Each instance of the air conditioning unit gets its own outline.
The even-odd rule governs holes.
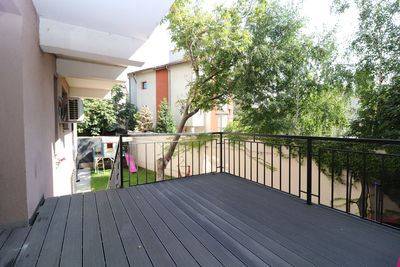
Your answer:
[[[76,123],[83,122],[84,118],[84,114],[83,103],[82,99],[78,98],[68,98],[68,113],[67,122],[72,122]]]

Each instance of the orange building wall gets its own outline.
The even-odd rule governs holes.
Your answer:
[[[157,70],[156,73],[156,98],[157,116],[157,121],[158,119],[158,115],[159,107],[160,103],[164,100],[162,99],[166,98],[168,102],[168,71],[167,69],[163,69],[161,70]]]
[[[215,107],[211,112],[211,131],[214,132],[218,131],[218,122],[217,107]]]

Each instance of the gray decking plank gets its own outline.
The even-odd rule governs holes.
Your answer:
[[[5,230],[0,230],[1,231],[0,236],[0,249],[1,251],[2,247],[8,238],[12,231],[9,229]]]
[[[82,239],[83,207],[83,194],[76,194],[71,196],[70,206],[69,208],[64,237],[63,246],[61,254],[60,265],[61,267],[74,266],[82,266]]]
[[[198,264],[192,256],[166,225],[149,205],[142,197],[139,193],[135,187],[130,187],[128,191],[139,209],[148,222],[150,226],[156,234],[173,259],[175,263],[179,266],[194,266]]]
[[[196,191],[195,192],[211,202],[218,207],[228,213],[234,218],[241,220],[245,224],[249,225],[261,233],[268,237],[277,242],[294,253],[298,255],[319,266],[336,266],[335,263],[327,259],[322,255],[311,250],[306,248],[303,243],[299,243],[281,234],[279,230],[275,230],[270,228],[268,224],[262,224],[256,220],[252,217],[248,216],[243,213],[239,211],[235,205],[228,205],[228,203],[222,201],[218,194],[211,194],[210,191],[215,192],[214,188],[210,188],[210,186],[205,187],[202,183],[198,183],[199,179],[194,179],[189,182],[183,184]],[[297,266],[299,264],[295,261]],[[287,259],[291,259],[290,257]]]
[[[338,241],[328,232],[319,232],[319,224],[312,221],[308,222],[308,217],[312,217],[309,209],[312,207],[306,207],[305,203],[300,203],[293,199],[288,200],[278,192],[262,192],[254,191],[255,184],[245,180],[243,180],[246,184],[239,184],[235,185],[235,178],[232,177],[232,181],[225,180],[222,184],[220,180],[213,180],[214,177],[210,177],[211,181],[201,181],[208,183],[215,183],[214,189],[218,186],[218,195],[225,203],[236,204],[236,208],[247,215],[252,217],[261,223],[267,224],[276,229],[280,229],[281,233],[294,239],[298,244],[302,244],[309,249],[322,254],[330,260],[338,264],[345,262],[355,262],[354,255],[348,254]],[[278,193],[278,199],[271,199],[271,195]],[[238,198],[246,199],[243,202],[237,203]],[[303,210],[302,213],[297,214],[299,210]],[[295,217],[296,224],[292,223]],[[226,178],[224,179],[231,179],[230,177]],[[242,190],[245,185],[245,190]]]
[[[15,266],[31,266],[36,264],[45,238],[57,203],[58,198],[48,198],[40,208],[39,213],[19,254],[16,261]]]
[[[107,190],[107,194],[115,219],[125,250],[127,254],[128,259],[130,266],[150,266],[152,265],[145,248],[138,235],[136,230],[134,226],[130,220],[128,215],[115,189]]]
[[[243,266],[244,264],[233,254],[228,250],[217,240],[204,229],[194,220],[185,213],[179,209],[176,205],[161,192],[153,187],[155,186],[150,184],[143,188],[149,192],[170,212],[191,231],[193,235],[195,235],[202,244],[206,246],[219,261],[225,266]]]
[[[2,267],[9,266],[13,266],[14,264],[15,259],[17,256],[31,228],[29,227],[25,227],[23,228],[15,229],[10,235],[6,242],[4,243],[3,248],[0,252],[0,266]]]
[[[202,227],[221,243],[237,257],[243,262],[247,265],[254,266],[269,266],[264,262],[252,252],[229,235],[218,227],[204,215],[196,210],[180,198],[176,197],[176,194],[167,187],[168,183],[165,182],[165,185],[160,183],[153,185],[171,199],[180,209],[188,215],[194,220],[198,222]]]
[[[96,195],[92,192],[84,194],[83,213],[83,266],[105,266],[104,256],[99,224],[95,196]]]
[[[63,196],[59,198],[56,206],[47,234],[43,244],[41,252],[38,259],[37,266],[58,266],[60,258],[63,240],[67,218],[70,200],[71,196]]]
[[[195,181],[188,183],[174,183],[173,186],[177,188],[181,188],[181,191],[189,195],[195,200],[203,206],[208,209],[217,214],[226,221],[231,223],[234,226],[266,248],[274,253],[287,262],[291,264],[296,264],[296,266],[309,266],[314,264],[306,260],[297,254],[291,251],[285,247],[275,240],[265,235],[260,231],[256,228],[254,224],[247,224],[238,219],[239,216],[234,216],[225,211],[228,207],[224,204],[223,209],[216,204],[217,200],[208,195],[205,197],[202,193],[206,190],[198,190],[199,188],[194,188],[190,186],[192,185],[196,186]]]
[[[273,224],[275,228],[280,230],[287,235],[292,237],[297,236],[297,241],[319,253],[324,253],[324,255],[338,264],[347,264],[350,262],[354,265],[391,265],[395,259],[381,249],[382,253],[368,253],[368,251],[376,251],[372,248],[380,249],[373,240],[368,240],[373,244],[371,249],[366,249],[361,239],[351,239],[349,235],[341,233],[331,222],[338,213],[334,211],[327,213],[321,212],[321,208],[317,206],[311,206],[305,205],[303,201],[269,189],[233,176],[222,175],[217,178],[209,176],[210,181],[203,180],[204,184],[214,183],[220,190],[216,193],[218,197],[223,198],[225,203],[237,203],[237,208],[248,214],[259,214],[255,218],[262,223]],[[294,228],[293,218],[296,218],[296,225],[301,228],[301,232]],[[367,242],[369,233],[367,230],[363,239]],[[237,202],[238,197],[246,199],[246,201],[238,203]],[[381,243],[380,245],[389,249],[386,243]],[[355,228],[359,228],[364,225],[360,223]],[[246,185],[246,190],[239,190]],[[347,217],[348,221],[356,218]]]
[[[205,206],[200,203],[201,197],[196,194],[188,195],[185,187],[179,185],[180,183],[178,180],[178,183],[168,183],[169,189],[174,192],[175,192],[177,196],[199,212],[203,214],[218,227],[224,231],[248,249],[266,263],[272,266],[291,266],[287,261],[270,250],[252,237],[249,236],[244,233],[243,230],[232,225],[232,221],[221,218],[220,214],[216,213],[212,210]],[[259,233],[255,233],[259,235]]]
[[[112,267],[125,266],[129,266],[126,254],[118,231],[115,222],[108,200],[107,196],[105,191],[95,191],[97,206],[102,239],[104,250],[106,265]]]
[[[200,242],[196,238],[188,229],[167,210],[166,210],[156,198],[146,190],[144,186],[138,186],[137,189],[140,193],[141,199],[145,199],[163,221],[171,230],[177,237],[192,255],[201,266],[222,266],[221,264],[205,246]]]
[[[136,205],[127,190],[128,189],[121,189],[116,191],[120,197],[129,216],[136,229],[139,236],[154,266],[172,266],[176,264],[174,262],[164,247],[143,216],[138,209]]]
[[[349,248],[353,248],[353,252],[360,255],[363,260],[366,256],[362,256],[364,251],[373,250],[379,253],[383,258],[400,252],[397,248],[400,240],[400,232],[395,230],[351,216],[339,212],[334,210],[316,205],[309,206],[304,204],[302,200],[295,198],[295,199],[279,192],[275,191],[267,195],[273,200],[279,200],[270,202],[275,203],[280,201],[288,204],[292,204],[294,207],[287,211],[282,212],[281,216],[285,215],[301,217],[301,221],[304,229],[312,223],[316,226],[308,229],[316,237],[322,233],[331,239],[340,241],[347,240],[342,244],[339,243],[335,245],[331,241],[330,246],[336,247],[340,245],[341,251],[347,253]],[[248,189],[253,192],[257,191],[260,200],[262,195],[267,189],[267,192],[272,191],[251,182],[252,186]],[[228,179],[233,178],[231,182],[241,183],[245,182],[239,178],[228,176]],[[385,246],[377,246],[377,244],[385,244]],[[315,220],[320,220],[320,223],[316,223]],[[267,203],[261,203],[265,206]]]

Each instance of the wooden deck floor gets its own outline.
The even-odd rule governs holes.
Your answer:
[[[400,232],[315,205],[309,206],[299,199],[227,174],[217,174],[180,179],[122,189],[102,191],[46,199],[33,226],[0,233],[0,266],[176,266],[290,266],[395,266],[400,255]]]

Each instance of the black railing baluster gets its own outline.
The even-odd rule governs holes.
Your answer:
[[[366,210],[365,206],[366,202],[365,200],[366,194],[365,196],[366,184],[366,153],[363,153],[363,174],[362,179],[363,177],[362,186],[362,213],[361,217],[363,217],[363,219],[366,215]]]
[[[313,139],[309,138],[307,140],[307,204],[310,205],[311,205],[312,201],[312,140]]]
[[[194,174],[194,143],[192,140],[191,144],[192,146],[191,150],[192,148],[192,158],[191,163],[192,167],[191,172],[191,176],[195,175]]]
[[[274,187],[273,184],[274,183],[273,178],[274,167],[272,166],[274,166],[273,153],[274,153],[273,150],[273,144],[271,144],[271,185],[272,189]]]
[[[292,150],[291,145],[289,145],[289,186],[288,184],[289,188],[288,187],[289,191],[288,189],[289,193],[290,195],[291,193],[291,155],[292,153],[291,148]]]
[[[350,200],[349,199],[349,168],[349,152],[347,152],[346,155],[346,213],[349,213]]]
[[[320,204],[321,187],[321,148],[319,148],[318,153],[318,204]]]
[[[381,173],[380,190],[379,189],[380,195],[379,193],[380,199],[380,223],[384,222],[383,221],[383,213],[384,203],[383,205],[384,197],[384,187],[385,169],[385,155],[382,155],[381,169],[382,169]]]
[[[214,172],[213,171],[213,155],[212,157],[213,153],[213,141],[211,138],[210,143],[210,173]]]
[[[228,165],[229,173],[233,173],[231,171],[231,163],[230,154],[231,146],[231,142],[228,136]]]
[[[221,163],[221,166],[220,172],[225,172],[226,168],[226,140],[222,138],[222,132],[221,134],[221,138],[223,141],[223,165]],[[221,144],[221,148],[222,150],[222,146]],[[222,167],[223,166],[223,169]]]
[[[282,145],[279,145],[279,153],[280,157],[279,162],[279,180],[280,178],[279,190],[282,191]]]
[[[258,159],[259,147],[259,143],[256,143],[256,155],[257,153],[256,162],[256,173],[257,178],[256,180],[258,184],[259,182],[259,176],[258,178],[259,174]]]
[[[137,166],[136,179],[136,185],[140,184],[138,183],[139,179],[139,167],[137,163],[136,166],[137,164],[136,168]],[[138,155],[138,144],[136,144],[136,155]]]
[[[163,181],[164,179],[165,181],[165,166],[166,168],[165,163],[165,157],[164,153],[165,155],[164,148],[164,142],[162,142],[162,165],[163,163],[162,168]]]
[[[187,174],[187,144],[185,141],[185,174],[184,174],[186,178]]]
[[[130,165],[131,167],[130,162],[131,162],[129,159],[128,164],[128,185],[130,188],[131,184],[130,171]],[[133,155],[132,154],[132,144],[128,142],[128,147],[130,147],[129,154],[130,159]]]
[[[145,166],[146,172],[145,170],[146,180],[146,185],[148,182],[148,172],[147,159],[148,155],[147,154],[147,142],[145,145]]]
[[[239,175],[237,176],[241,177],[241,155],[240,151],[241,147],[240,149],[240,143],[242,142],[238,141],[238,169]]]
[[[154,167],[154,183],[157,179],[157,175],[156,162],[156,141],[154,144],[153,150],[154,148],[154,158],[153,162],[154,164],[153,163]]]
[[[233,139],[233,172],[235,176],[236,174],[236,164],[235,157],[236,159],[235,152],[236,154],[235,147],[235,142]]]
[[[244,147],[243,151],[244,155],[244,178],[247,179],[247,168],[246,170],[247,165],[246,167],[247,163],[246,165],[247,159],[247,152],[246,154],[247,150],[246,152],[247,148],[247,143],[248,142],[244,141]]]
[[[173,174],[172,176],[173,172],[172,170],[173,166],[173,161],[172,163],[173,159],[173,153],[170,157],[170,175],[172,180]],[[169,144],[172,145],[172,143]]]
[[[124,181],[123,172],[123,138],[121,135],[119,138],[120,151],[118,152],[120,152],[119,157],[120,155],[120,184],[121,182],[120,187],[121,188],[125,187],[124,186],[123,181]]]
[[[266,152],[265,148],[266,144],[264,142],[263,145],[263,164],[264,168],[263,173],[263,183],[265,186],[266,182]]]
[[[177,161],[178,165],[177,164],[178,171],[178,178],[182,178],[182,175],[180,171],[180,145],[179,140],[177,144],[178,152],[177,159],[178,163]]]
[[[298,196],[301,197],[301,167],[302,155],[301,157],[302,150],[300,146],[299,149],[299,179],[298,190],[299,188]]]
[[[334,163],[335,165],[335,150],[332,150],[331,155],[331,168],[332,166],[331,173],[331,208],[335,207],[334,206],[334,182],[335,178],[334,176],[335,168]]]
[[[200,175],[201,171],[200,172],[201,167],[200,160],[200,153],[201,143],[199,139],[198,144],[198,175]]]
[[[253,159],[252,155],[253,156],[252,152],[253,142],[249,142],[250,144],[250,155],[249,159],[250,171],[250,180],[253,181],[253,167],[252,169],[253,164],[252,163]]]
[[[207,147],[207,142],[205,139],[204,143],[205,151],[204,149],[205,153],[205,158],[204,163],[205,161],[205,167],[204,172],[206,175],[207,171],[207,155],[206,151]]]

